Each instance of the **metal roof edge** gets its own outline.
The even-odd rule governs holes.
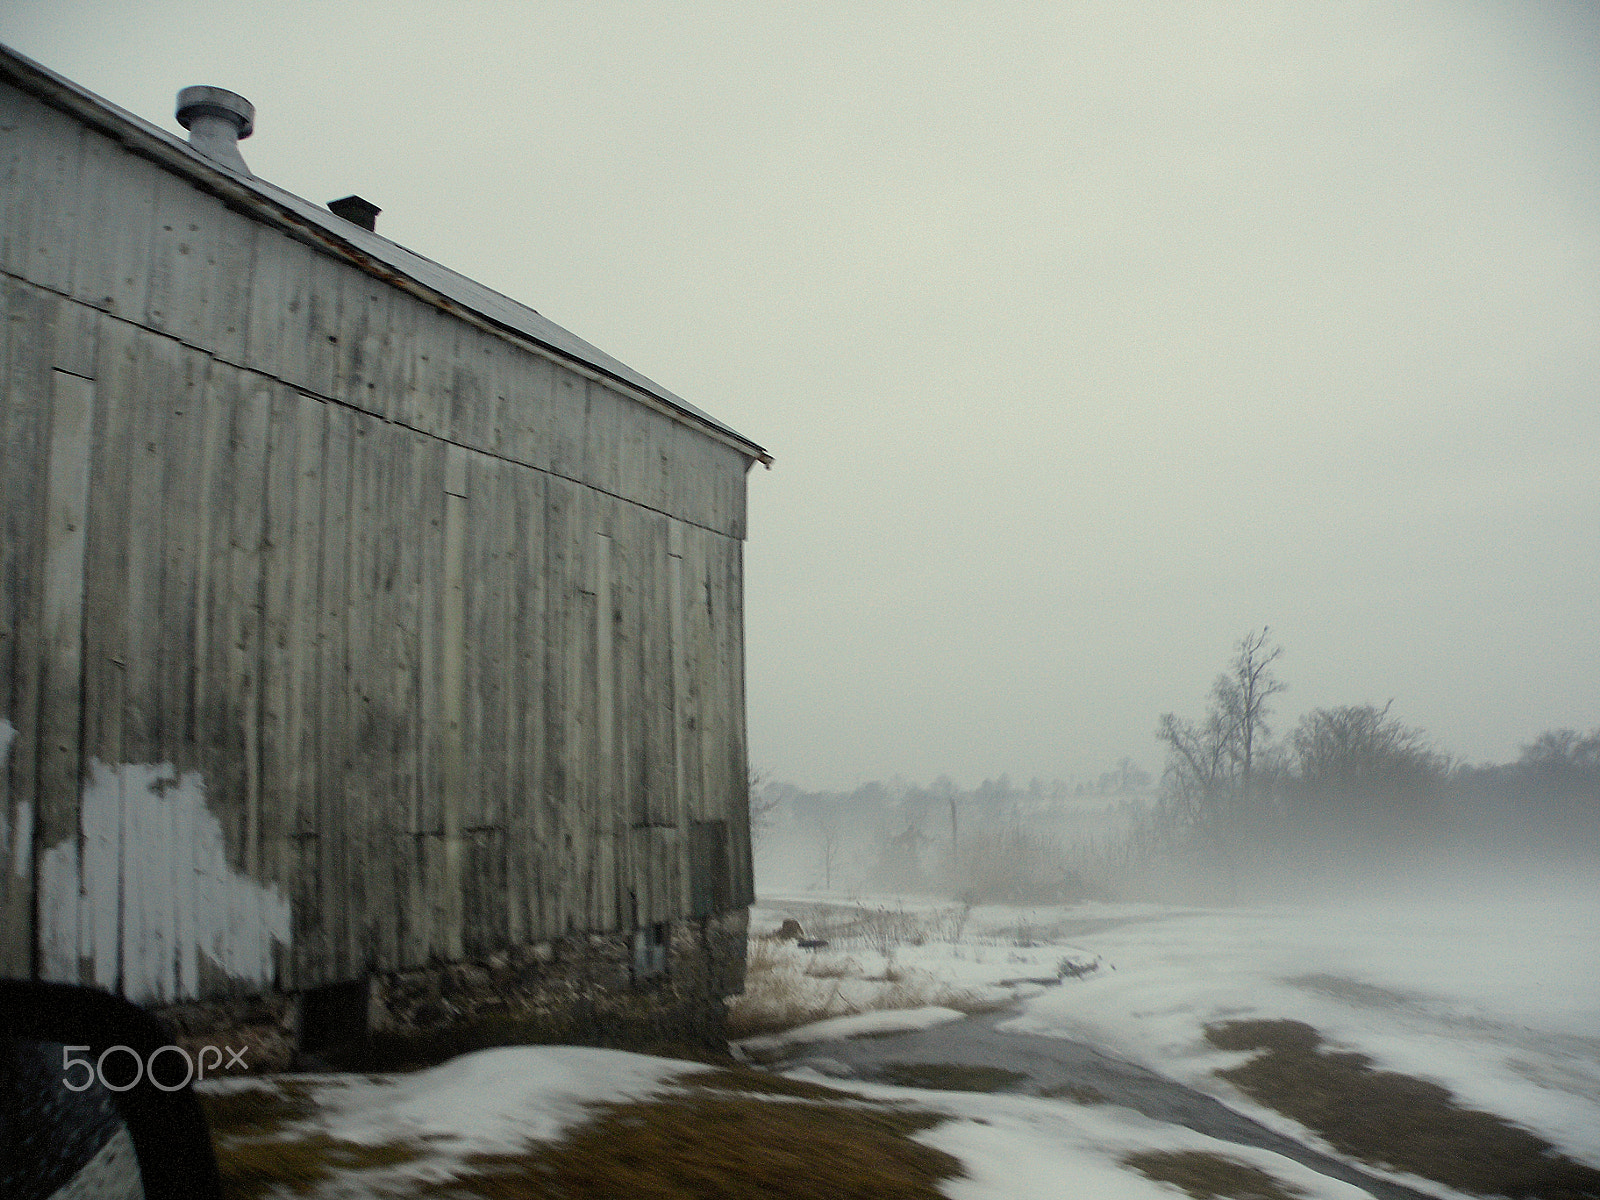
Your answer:
[[[459,318],[469,316],[490,329],[609,384],[741,453],[751,462],[771,466],[773,457],[763,447],[523,304],[370,231],[343,220],[324,208],[256,176],[237,173],[202,155],[183,140],[95,94],[0,43],[0,81],[8,82],[91,126],[165,169],[181,173],[251,216],[277,225],[290,235]]]

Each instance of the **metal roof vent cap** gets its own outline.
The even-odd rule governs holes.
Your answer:
[[[337,216],[368,231],[375,231],[375,219],[382,210],[377,206],[357,195],[352,195],[328,202],[327,207]]]
[[[202,85],[186,87],[178,93],[176,115],[178,121],[189,133],[189,145],[216,162],[246,176],[252,175],[238,148],[238,141],[252,135],[255,107],[244,97],[224,89]]]

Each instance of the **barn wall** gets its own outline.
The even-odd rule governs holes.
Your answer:
[[[0,85],[0,299],[5,317],[0,369],[0,704],[0,972],[111,985],[138,1000],[167,1001],[316,985],[587,933],[611,933],[750,903],[741,640],[745,457],[594,379],[444,313],[221,202],[11,88]]]

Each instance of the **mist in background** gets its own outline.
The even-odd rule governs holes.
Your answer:
[[[1593,483],[1600,419],[1600,10],[1583,3],[1230,4],[1110,0],[1080,3],[497,3],[352,5],[17,0],[0,13],[0,40],[168,130],[179,87],[214,83],[252,99],[258,121],[242,152],[256,174],[318,202],[356,192],[382,207],[378,232],[531,305],[771,449],[776,467],[752,475],[746,606],[751,760],[773,779],[840,794],[895,775],[975,793],[985,779],[1092,781],[1126,756],[1160,778],[1159,714],[1200,721],[1216,666],[1242,629],[1272,626],[1295,713],[1385,704],[1458,762],[1510,764],[1544,731],[1600,727],[1600,491]]]
[[[1546,730],[1508,763],[1472,765],[1454,759],[1387,705],[1353,704],[1314,709],[1280,723],[1279,705],[1289,686],[1278,670],[1284,651],[1264,628],[1243,635],[1194,715],[1162,714],[1157,727],[1165,753],[1159,778],[1126,758],[1094,779],[1017,782],[1003,774],[966,791],[945,775],[926,785],[897,778],[842,792],[811,792],[777,781],[751,781],[759,884],[766,895],[935,895],[971,904],[1044,906],[1085,901],[1154,901],[1183,903],[1437,901],[1496,903],[1531,888],[1544,896],[1600,884],[1600,731]]]

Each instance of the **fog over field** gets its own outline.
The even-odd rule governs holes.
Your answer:
[[[1285,648],[1293,710],[1385,703],[1461,761],[1504,764],[1545,730],[1600,726],[1600,537],[1593,462],[1600,429],[1600,10],[1587,3],[1457,0],[1391,4],[895,2],[472,5],[291,3],[17,0],[0,10],[0,40],[169,130],[175,91],[195,82],[228,87],[256,104],[256,133],[241,147],[253,172],[317,202],[356,192],[381,207],[378,232],[523,301],[772,450],[775,468],[752,475],[746,556],[750,754],[759,768],[805,789],[849,791],[870,780],[1092,779],[1125,756],[1158,774],[1150,733],[1161,712],[1189,713],[1239,633],[1268,623]]]
[[[1166,713],[1153,723],[1161,756],[1156,774],[1125,758],[1091,779],[1014,781],[1007,773],[965,790],[944,775],[928,783],[871,781],[849,792],[812,792],[778,780],[752,779],[752,806],[760,887],[784,890],[897,890],[979,902],[1044,903],[1102,900],[1214,903],[1291,900],[1480,898],[1501,890],[1564,886],[1600,866],[1600,731],[1548,730],[1522,746],[1513,762],[1469,766],[1440,748],[1425,730],[1406,723],[1390,704],[1344,704],[1280,717],[1290,687],[1281,674],[1284,650],[1264,627],[1242,636],[1192,715]]]

